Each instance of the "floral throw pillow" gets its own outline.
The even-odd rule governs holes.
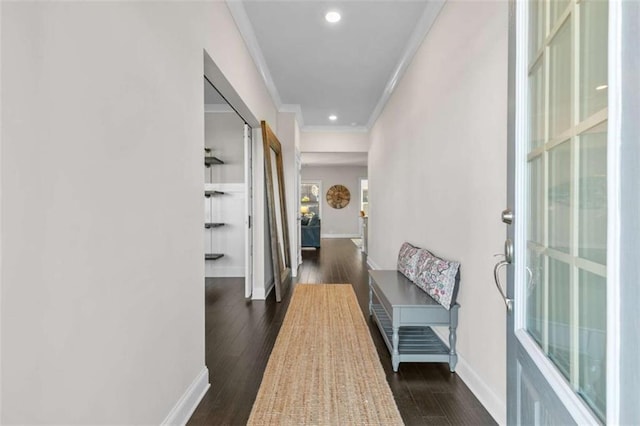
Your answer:
[[[437,257],[428,252],[422,253],[417,262],[417,271],[415,284],[429,295],[446,309],[450,309],[451,305],[455,304],[459,283],[459,262],[445,260]]]
[[[420,249],[406,242],[401,246],[398,257],[397,270],[407,277],[410,280],[415,282],[417,272],[416,263],[418,259],[417,255]]]

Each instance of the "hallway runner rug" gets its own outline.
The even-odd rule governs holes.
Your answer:
[[[402,421],[370,334],[351,284],[299,284],[295,287],[292,299],[268,362],[248,423],[253,425],[403,425]]]

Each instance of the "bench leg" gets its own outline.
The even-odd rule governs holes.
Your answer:
[[[449,342],[450,346],[449,363],[450,371],[454,373],[457,362],[456,345],[457,336],[456,333],[456,326],[449,326]]]
[[[393,327],[392,342],[393,349],[392,356],[392,363],[393,371],[396,372],[398,371],[400,361],[399,356],[399,327]]]

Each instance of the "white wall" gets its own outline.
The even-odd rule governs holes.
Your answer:
[[[404,240],[432,250],[438,255],[461,262],[460,312],[458,346],[461,358],[458,373],[499,422],[506,420],[505,401],[505,308],[493,284],[492,269],[496,261],[492,254],[502,252],[506,230],[499,218],[506,202],[507,60],[507,4],[503,2],[450,2],[444,7],[372,131],[369,158],[370,207],[369,232],[369,259],[381,268],[395,268],[398,249]]]
[[[313,180],[322,182],[322,193],[320,197],[322,201],[321,222],[321,233],[323,238],[340,237],[347,237],[351,238],[360,236],[360,223],[359,219],[360,205],[360,178],[367,178],[367,167],[349,166],[342,166],[338,167],[328,166],[316,166],[312,167],[302,166],[302,181]],[[344,209],[334,209],[326,202],[326,193],[330,187],[339,184],[344,185],[349,189],[351,196],[351,201]]]
[[[369,148],[369,134],[365,132],[307,132],[303,131],[301,134],[300,147],[302,152],[367,152]]]
[[[214,165],[205,169],[205,183],[244,183],[244,121],[234,112],[205,112],[205,147],[213,149],[211,154],[221,159],[225,163],[222,165]]]
[[[202,87],[204,47],[256,116],[275,122],[275,110],[224,2],[182,3],[164,2],[110,3],[15,3],[2,4],[2,156],[0,165],[2,202],[1,262],[2,423],[113,424],[159,424],[193,382],[205,371],[204,344],[202,213],[204,101]],[[150,199],[159,207],[150,210]]]

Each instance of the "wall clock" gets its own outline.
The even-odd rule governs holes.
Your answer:
[[[350,200],[350,194],[349,189],[342,185],[334,185],[327,191],[326,198],[328,204],[332,207],[336,209],[341,209],[345,207],[349,204]]]

